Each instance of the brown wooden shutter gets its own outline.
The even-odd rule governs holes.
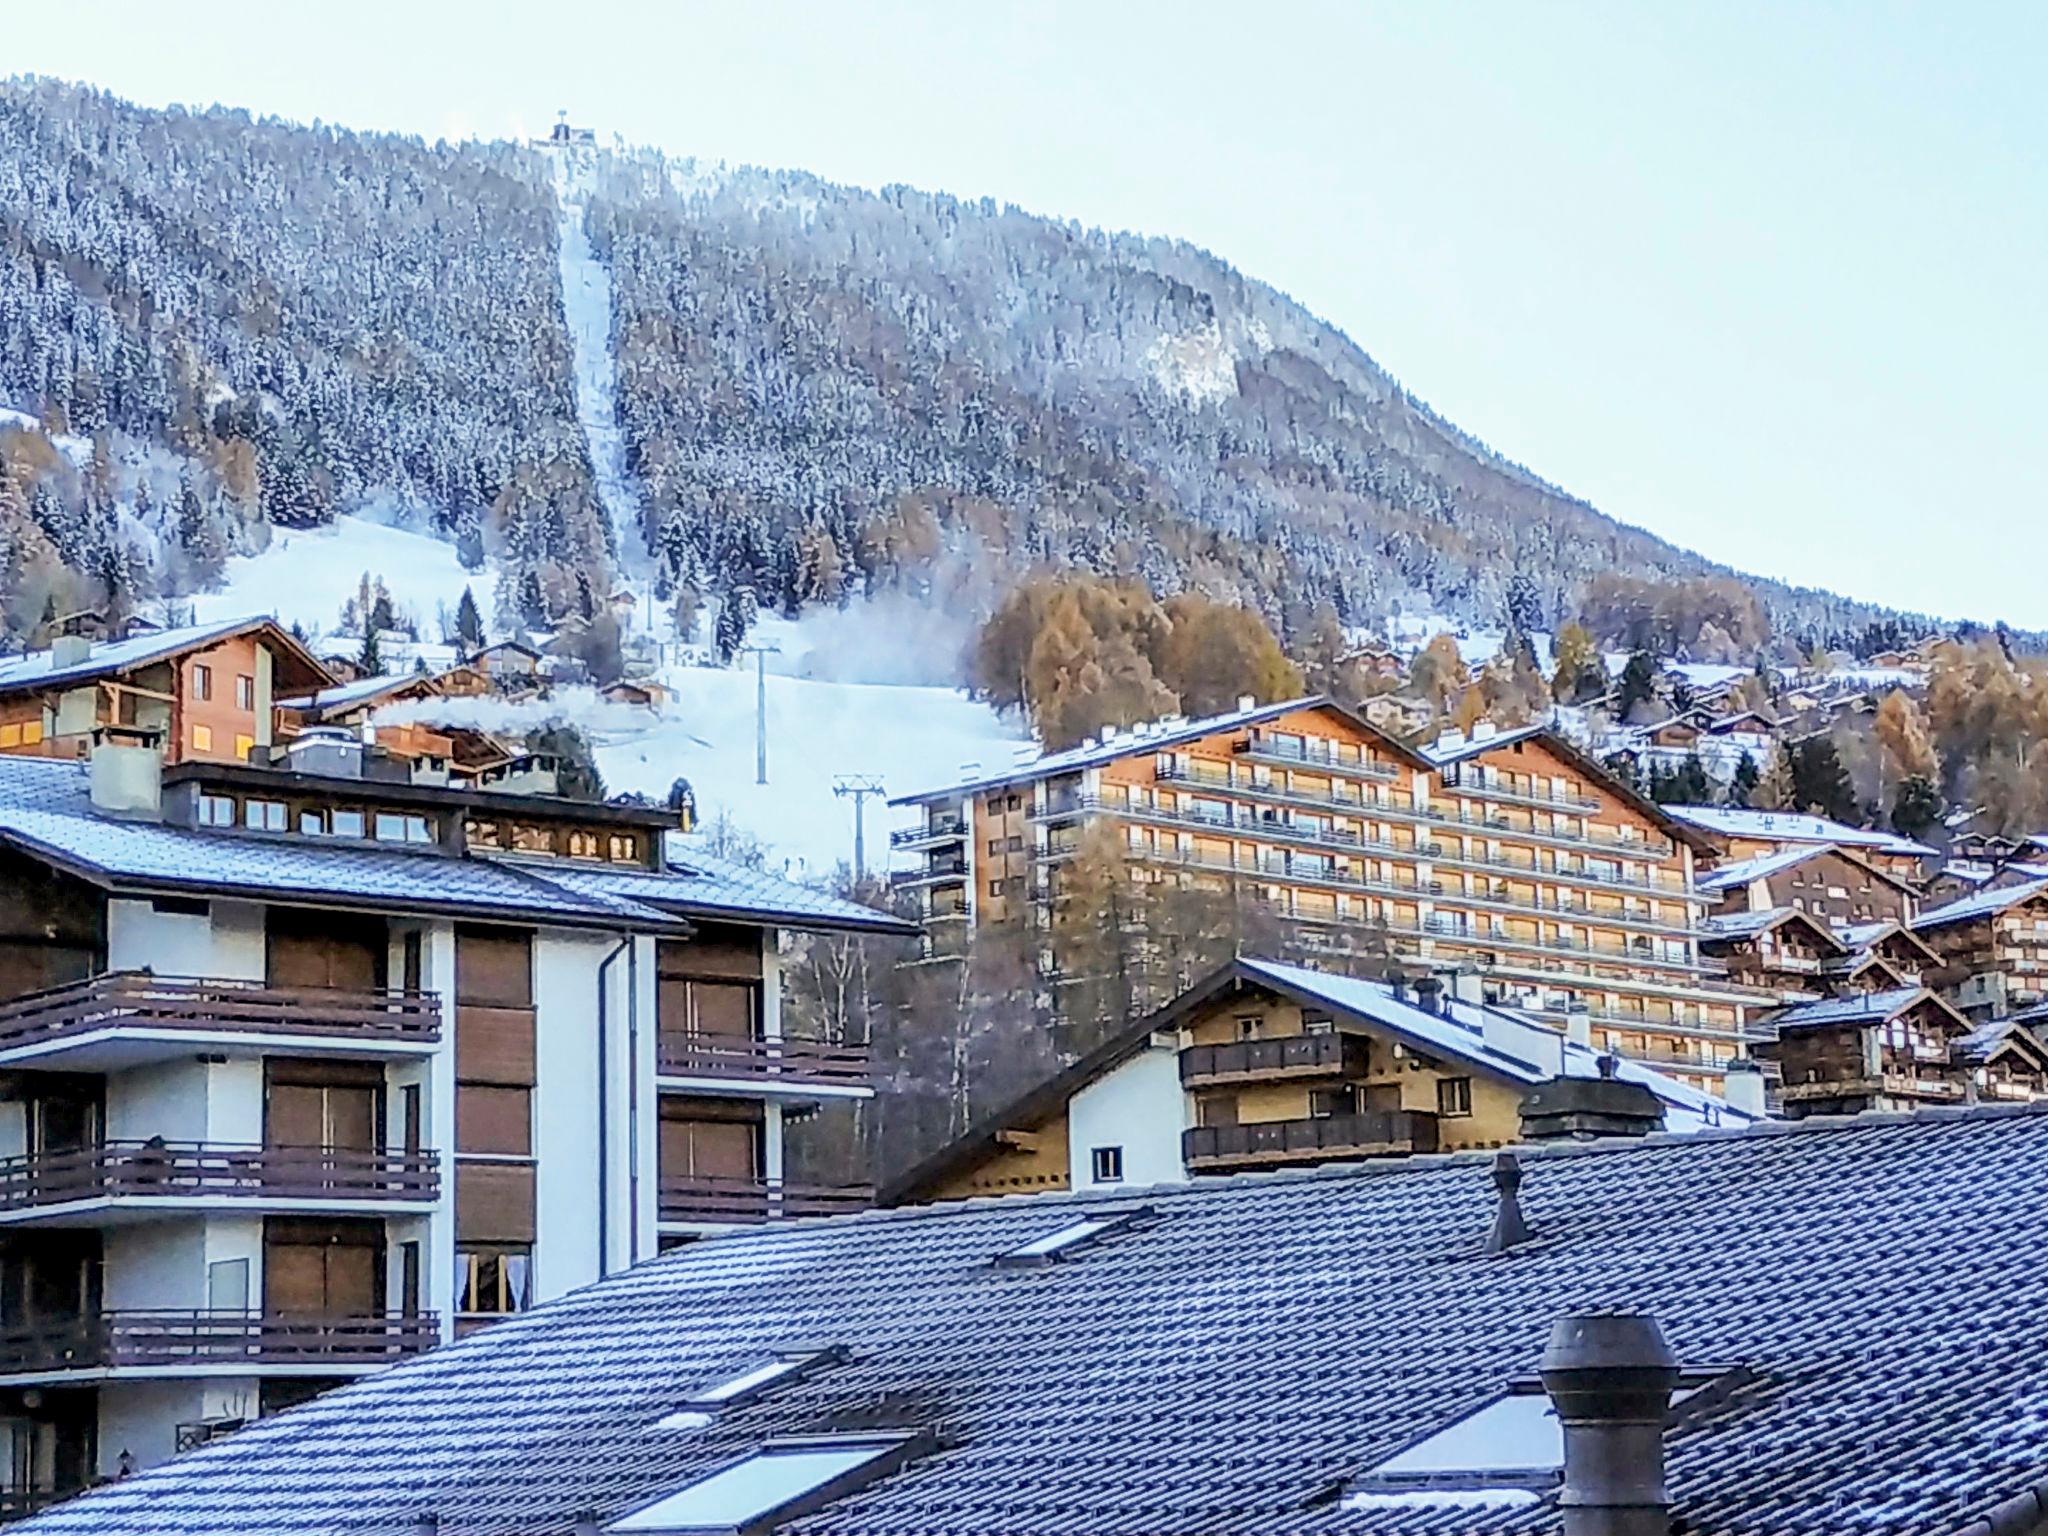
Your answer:
[[[388,936],[383,920],[345,914],[304,912],[274,907],[266,915],[266,974],[270,985],[280,987],[338,987],[365,990],[382,988],[388,967]]]
[[[533,1242],[535,1237],[535,1208],[534,1169],[530,1164],[507,1164],[458,1161],[456,1168],[456,1235],[459,1242]]]
[[[322,1145],[325,1126],[324,1088],[318,1086],[272,1083],[268,1093],[265,1139],[266,1145],[274,1147],[316,1147]]]
[[[457,1008],[455,1074],[460,1084],[481,1083],[529,1087],[536,1082],[535,1019],[531,1009],[462,1005]]]
[[[520,1087],[465,1085],[456,1094],[457,1152],[531,1155],[531,1090]]]
[[[264,1256],[264,1302],[266,1311],[281,1312],[317,1313],[326,1310],[326,1276],[325,1247],[317,1245],[294,1243],[266,1244]]]
[[[457,1002],[498,1008],[530,1008],[533,1003],[532,974],[532,942],[530,933],[521,930],[461,928],[457,933]]]
[[[690,984],[695,996],[695,1021],[697,1030],[701,1035],[746,1039],[753,1038],[756,988],[747,984],[696,981]]]

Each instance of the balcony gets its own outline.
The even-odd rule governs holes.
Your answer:
[[[889,841],[893,848],[906,849],[930,847],[945,843],[958,841],[968,836],[968,827],[965,818],[953,816],[933,819],[915,826],[892,830]]]
[[[1331,1032],[1283,1038],[1186,1047],[1179,1058],[1180,1079],[1184,1087],[1271,1080],[1338,1080],[1364,1074],[1369,1042],[1357,1036]]]
[[[1463,774],[1454,768],[1442,774],[1443,788],[1450,793],[1545,809],[1559,809],[1577,813],[1596,813],[1604,807],[1598,798],[1582,794],[1562,794],[1533,788],[1517,789],[1505,784]]]
[[[39,1068],[105,1071],[191,1054],[196,1048],[259,1050],[297,1049],[341,1049],[353,1054],[425,1052],[439,1042],[442,1032],[442,1002],[435,992],[402,989],[278,988],[255,982],[162,976],[122,970],[27,995],[0,1005],[0,1065],[31,1064]]]
[[[893,872],[890,878],[894,888],[908,888],[931,884],[942,884],[964,881],[969,873],[965,858],[932,858],[917,868]]]
[[[733,1085],[753,1094],[794,1088],[842,1097],[865,1097],[871,1093],[872,1050],[864,1045],[845,1045],[792,1036],[775,1039],[754,1039],[736,1036],[664,1034],[657,1038],[657,1072],[659,1077],[712,1080]]]
[[[34,1153],[0,1160],[0,1223],[23,1221],[92,1222],[105,1207],[131,1215],[187,1209],[221,1199],[282,1208],[367,1204],[432,1205],[439,1195],[439,1161],[436,1152],[292,1147],[250,1147],[152,1140],[111,1142],[79,1150]]]
[[[1190,1171],[1431,1152],[1437,1148],[1437,1123],[1434,1114],[1412,1111],[1376,1111],[1352,1115],[1223,1126],[1189,1128],[1183,1132],[1183,1159]]]
[[[438,1321],[434,1315],[330,1315],[203,1310],[119,1310],[13,1328],[0,1332],[0,1377],[45,1376],[147,1369],[155,1376],[169,1369],[225,1367],[238,1371],[266,1367],[309,1367],[340,1372],[385,1366],[423,1351],[439,1341]]]
[[[1332,743],[1314,741],[1286,742],[1255,730],[1248,740],[1235,744],[1233,751],[1250,761],[1261,761],[1288,766],[1308,766],[1344,775],[1386,782],[1398,781],[1401,773],[1396,766],[1368,760],[1358,755],[1346,758],[1338,753]]]
[[[797,1184],[763,1178],[720,1176],[663,1177],[658,1189],[658,1219],[663,1224],[706,1225],[761,1222],[781,1218],[836,1215],[868,1208],[873,1204],[874,1189],[866,1185],[830,1186]]]

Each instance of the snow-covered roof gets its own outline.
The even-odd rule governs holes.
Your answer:
[[[323,712],[333,711],[378,698],[409,686],[427,683],[428,679],[415,674],[386,674],[335,685],[312,694],[278,701],[280,707]]]
[[[1759,879],[1765,879],[1806,862],[1828,851],[1827,845],[1812,845],[1752,857],[1703,872],[1695,878],[1699,890],[1706,893],[1716,893],[1739,888]]]
[[[1912,927],[1917,931],[1975,919],[1995,914],[2040,895],[2048,889],[2048,878],[2027,881],[2022,884],[1981,891],[1925,913],[1913,920]]]
[[[1507,1008],[1456,1001],[1447,990],[1441,994],[1438,1012],[1398,998],[1390,986],[1274,961],[1246,958],[1236,961],[1236,971],[1399,1034],[1431,1054],[1501,1073],[1533,1086],[1554,1076],[1561,1051],[1562,1076],[1597,1077],[1603,1053],[1572,1041],[1558,1031]],[[1681,1083],[1648,1066],[1617,1055],[1617,1076],[1649,1087],[1665,1105],[1667,1129],[1677,1131],[1748,1123],[1749,1117],[1717,1097]]]
[[[142,667],[271,623],[268,619],[245,617],[173,629],[155,630],[118,640],[95,642],[84,660],[61,666],[53,665],[53,651],[47,648],[0,660],[0,693],[85,681]]]
[[[1735,939],[1750,938],[1789,922],[1800,924],[1810,929],[1835,950],[1846,949],[1845,942],[1823,921],[1812,914],[1790,906],[1778,907],[1708,917],[1702,925],[1702,939]]]
[[[1796,842],[1831,843],[1914,857],[1931,856],[1936,850],[1895,834],[1851,827],[1824,817],[1798,813],[1718,806],[1670,805],[1664,808],[1674,818],[1717,835]]]
[[[1344,709],[1325,696],[1309,696],[1198,718],[1175,717],[1118,730],[1114,736],[1059,751],[1022,759],[1002,771],[970,773],[954,783],[891,798],[891,806],[913,804],[939,797],[967,794],[1000,785],[1017,784],[1106,764],[1137,753],[1156,752],[1215,734],[1229,732],[1295,712],[1320,708]],[[1344,710],[1345,714],[1379,738],[1389,750],[1406,755],[1410,750]]]
[[[906,926],[888,915],[762,874],[690,857],[668,872],[635,871],[510,856],[452,856],[434,849],[249,834],[226,828],[195,829],[103,816],[91,806],[86,766],[72,761],[0,756],[0,840],[114,890],[205,891],[307,905],[516,917],[545,925],[670,930],[694,911],[756,922],[899,931]]]
[[[1472,736],[1457,732],[1451,733],[1419,748],[1420,754],[1434,766],[1441,767],[1508,745],[1542,735],[1549,729],[1546,725],[1539,723],[1507,730]]]
[[[1766,1024],[1781,1031],[1816,1028],[1857,1022],[1885,1022],[1927,998],[1937,998],[1936,994],[1923,986],[1909,985],[1875,992],[1861,993],[1797,1004],[1771,1017]]]

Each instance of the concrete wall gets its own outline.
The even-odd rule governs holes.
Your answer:
[[[206,1222],[194,1219],[151,1221],[108,1227],[104,1233],[104,1298],[108,1310],[206,1307]]]
[[[188,976],[257,981],[265,978],[264,907],[253,903],[225,901],[211,902],[208,915],[158,912],[148,900],[110,899],[107,915],[109,970],[150,970],[161,976]]]
[[[1069,1181],[1075,1191],[1112,1186],[1098,1185],[1093,1174],[1094,1149],[1113,1146],[1122,1148],[1123,1186],[1182,1183],[1188,1180],[1181,1157],[1181,1132],[1191,1120],[1179,1078],[1178,1052],[1172,1048],[1151,1047],[1078,1091],[1068,1105]]]
[[[145,1140],[156,1135],[172,1141],[204,1141],[209,1139],[209,1067],[194,1057],[108,1075],[106,1082],[106,1134],[109,1140]]]
[[[99,1393],[99,1470],[103,1476],[113,1476],[124,1452],[131,1453],[139,1467],[147,1468],[174,1455],[176,1425],[205,1418],[206,1386],[197,1380],[145,1380],[108,1384]]]

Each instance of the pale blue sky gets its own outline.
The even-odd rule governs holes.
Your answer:
[[[2048,477],[2042,443],[2048,334],[2048,5],[1531,4],[925,4],[327,3],[81,4],[13,6],[0,37],[0,69],[82,78],[146,103],[221,101],[283,116],[433,134],[538,132],[564,106],[577,122],[678,153],[804,169],[863,185],[900,181],[1203,244],[1338,324],[1410,387],[1469,430],[1610,513],[1747,569],[1908,606],[2048,628]]]

